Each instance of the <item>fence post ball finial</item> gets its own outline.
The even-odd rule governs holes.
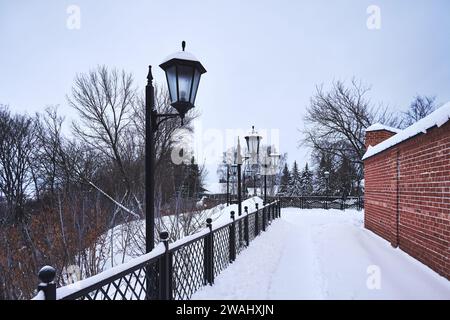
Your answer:
[[[212,219],[211,218],[207,218],[206,220],[207,226],[212,232]]]
[[[47,265],[41,268],[38,274],[38,276],[41,282],[47,284],[53,282],[55,278],[56,274],[56,270],[52,267]]]
[[[233,219],[234,221],[235,217],[235,212],[233,211],[230,212],[231,219]]]
[[[160,232],[160,237],[161,241],[167,241],[169,237],[169,233],[167,231],[164,231]]]

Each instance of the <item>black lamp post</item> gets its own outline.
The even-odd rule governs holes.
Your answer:
[[[239,137],[238,140],[236,155],[236,158],[235,158],[237,166],[237,183],[238,211],[238,216],[241,216],[242,212],[242,202],[241,175],[242,159],[240,143]]]
[[[236,191],[235,184],[236,186],[237,172],[237,165],[238,164],[234,163],[229,166],[230,168],[230,173],[233,179],[232,190],[231,192],[233,194],[233,198]],[[231,202],[231,194],[230,195],[230,204]]]
[[[330,172],[325,170],[324,175],[326,182],[326,209],[328,209],[328,205],[329,189],[329,182]]]
[[[264,199],[263,204],[265,205],[267,202],[267,176],[270,174],[271,158],[266,155],[263,158],[262,168],[263,168],[262,172],[264,176]]]
[[[145,104],[146,102],[146,122],[145,126],[146,134],[145,146],[146,168],[145,176],[146,186],[145,194],[146,216],[146,253],[150,252],[154,248],[155,228],[155,200],[154,196],[155,186],[155,164],[156,160],[155,141],[155,133],[161,123],[170,118],[180,117],[182,122],[186,114],[194,105],[201,74],[205,73],[206,69],[202,65],[193,55],[185,51],[185,40],[182,43],[182,51],[176,53],[166,58],[160,66],[165,71],[171,102],[171,106],[177,110],[177,113],[171,114],[162,114],[158,113],[155,107],[155,103],[154,88],[152,83],[153,79],[150,65],[147,78],[146,93]]]

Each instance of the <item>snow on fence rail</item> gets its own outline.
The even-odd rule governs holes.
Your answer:
[[[162,232],[160,236],[162,242],[151,252],[88,278],[57,289],[54,281],[56,273],[55,269],[49,266],[43,267],[39,273],[39,278],[41,282],[38,287],[38,293],[33,300],[138,300],[156,300],[189,299],[200,287],[214,284],[214,278],[232,262],[236,259],[236,255],[240,253],[261,231],[265,231],[272,220],[280,217],[281,211],[281,203],[278,199],[260,208],[256,205],[256,210],[249,214],[246,206],[243,215],[236,217],[232,210],[229,222],[223,222],[213,226],[211,218],[207,219],[207,227],[193,235],[181,239],[169,245],[167,232]]]
[[[355,209],[360,210],[364,208],[364,197],[356,197],[352,196],[348,197],[330,196],[294,196],[292,197],[284,196],[277,198],[281,201],[281,205],[283,208],[290,207],[295,207],[303,209],[311,209],[315,208],[322,209],[336,209],[340,210],[351,209]]]

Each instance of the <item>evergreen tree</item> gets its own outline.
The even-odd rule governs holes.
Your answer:
[[[282,174],[280,182],[280,190],[279,192],[284,194],[285,195],[289,195],[289,190],[291,182],[291,175],[287,164],[285,163]]]
[[[308,164],[307,162],[303,171],[302,170],[301,179],[302,195],[311,195],[313,192],[313,174],[309,169]]]
[[[351,187],[352,189],[352,182],[354,179],[354,175],[351,164],[348,158],[343,158],[339,167],[336,173],[336,182],[337,186],[336,191],[337,194],[343,196],[347,196],[352,192]]]
[[[298,196],[302,195],[302,188],[301,175],[298,169],[297,163],[295,160],[291,171],[291,181],[289,191],[289,195],[292,196]]]
[[[314,180],[314,193],[317,195],[324,195],[326,194],[331,195],[335,194],[335,187],[336,181],[332,165],[333,161],[333,157],[330,155],[325,153],[321,153],[320,160],[318,168],[316,170]],[[327,183],[325,175],[326,170],[330,173],[328,184],[328,191],[327,188]]]
[[[190,163],[182,163],[175,166],[174,171],[174,179],[177,186],[176,191],[181,193],[182,197],[189,197],[187,198],[198,197],[198,192],[204,191],[203,184],[202,186],[201,172],[198,165],[195,161],[194,157],[192,157]]]

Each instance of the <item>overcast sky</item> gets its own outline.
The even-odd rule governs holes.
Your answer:
[[[204,144],[208,144],[208,133],[220,132],[226,137],[226,129],[248,130],[253,124],[258,128],[278,132],[281,152],[288,152],[288,161],[299,160],[302,166],[307,159],[304,150],[297,148],[304,111],[317,83],[328,85],[334,80],[349,80],[354,76],[371,85],[370,99],[375,103],[383,103],[397,110],[404,110],[416,94],[436,95],[439,102],[450,101],[450,1],[411,1],[403,0],[375,1],[354,0],[342,1],[257,0],[197,1],[137,1],[66,1],[56,0],[28,1],[0,0],[0,103],[8,104],[13,111],[32,113],[43,110],[46,105],[60,105],[60,112],[70,119],[74,114],[67,104],[65,96],[69,93],[76,72],[85,72],[99,64],[126,69],[134,74],[136,85],[144,88],[148,64],[157,65],[169,54],[180,49],[181,40],[187,41],[186,50],[195,54],[208,70],[201,81],[196,104],[201,113],[196,130]],[[380,29],[368,29],[367,22],[374,12],[366,13],[371,4],[380,9]],[[68,23],[73,28],[73,16],[66,11],[71,4],[80,8],[80,28],[68,29]],[[154,68],[155,82],[164,83],[164,75],[162,69]],[[215,164],[208,164],[210,182],[215,180]]]

